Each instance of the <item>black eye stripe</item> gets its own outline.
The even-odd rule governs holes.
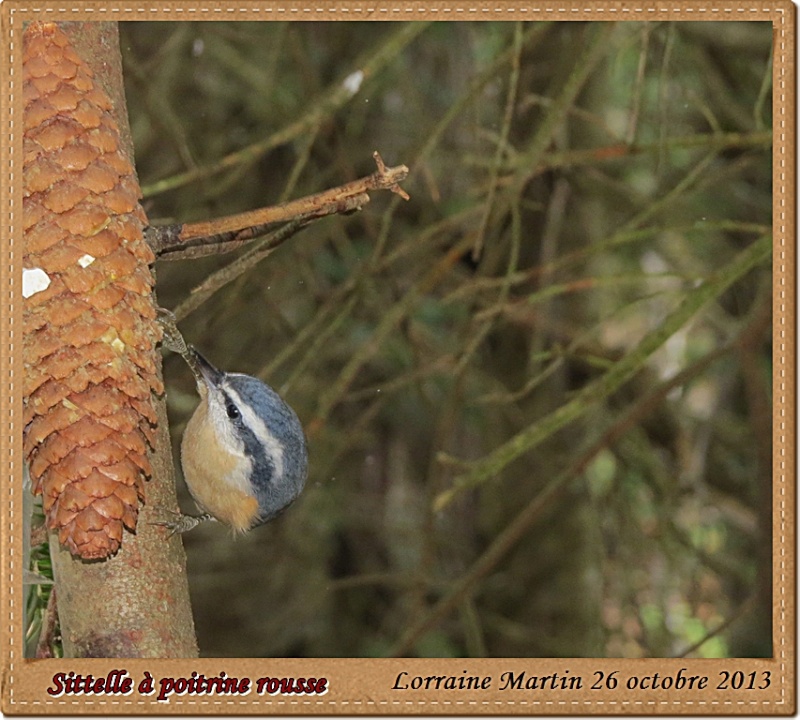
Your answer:
[[[234,432],[244,444],[246,454],[252,464],[251,481],[257,490],[267,488],[272,484],[275,474],[275,467],[274,462],[268,455],[266,449],[242,417],[241,412],[229,394],[223,390],[223,403],[227,414],[233,421]],[[236,418],[231,417],[230,411],[231,407],[235,412]],[[246,404],[246,398],[240,401]]]
[[[252,463],[251,479],[257,494],[259,490],[270,486],[275,476],[275,466],[273,460],[269,457],[265,448],[250,427],[240,422],[237,426],[237,433],[244,443],[246,453]]]

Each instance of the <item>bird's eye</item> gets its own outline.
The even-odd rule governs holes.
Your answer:
[[[234,420],[240,418],[240,413],[238,409],[231,401],[226,404],[226,411],[229,418]]]

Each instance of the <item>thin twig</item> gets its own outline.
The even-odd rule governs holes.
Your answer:
[[[501,162],[506,151],[511,124],[513,117],[517,94],[520,69],[520,61],[523,43],[522,24],[518,22],[515,26],[514,35],[514,53],[512,57],[508,91],[501,133],[496,149],[490,176],[488,193],[481,221],[472,250],[472,258],[476,263],[480,256],[494,201]]]
[[[770,45],[770,54],[767,62],[756,102],[753,109],[756,130],[760,131],[764,130],[765,126],[763,115],[763,111],[767,101],[770,96],[769,92],[772,87],[772,78],[773,58],[774,48]]]
[[[739,606],[733,614],[707,633],[698,641],[675,656],[682,658],[688,657],[695,652],[707,642],[721,633],[749,612],[756,607],[756,597],[752,596]]]
[[[580,167],[608,161],[612,161],[664,150],[703,148],[720,151],[733,148],[769,147],[772,142],[772,133],[768,130],[745,133],[703,133],[685,136],[667,138],[653,142],[630,145],[620,143],[585,149],[573,149],[550,152],[543,156],[538,166],[528,174],[530,178],[554,169]],[[520,169],[525,170],[528,161],[521,155],[508,164],[512,170]],[[488,162],[469,161],[468,165],[476,167],[488,166]]]
[[[625,137],[626,142],[629,146],[634,143],[641,106],[650,37],[652,26],[648,23],[644,23],[641,30],[641,47],[636,77],[634,85],[631,111],[628,120],[628,125]]]
[[[307,220],[298,219],[288,223],[256,246],[250,252],[205,278],[205,280],[193,289],[185,300],[177,306],[173,312],[178,321],[183,319],[201,305],[216,292],[237,278],[261,260],[265,258],[284,242],[298,233],[308,224]]]
[[[522,171],[516,175],[513,181],[515,195],[519,195],[528,182],[539,172],[539,168],[547,149],[551,144],[556,132],[560,129],[570,109],[578,96],[590,74],[612,45],[609,41],[614,29],[613,23],[592,28],[587,32],[588,38],[564,86],[534,135],[529,146],[525,152],[521,152],[518,158]]]
[[[184,259],[231,251],[237,249],[250,240],[263,236],[276,224],[291,221],[305,222],[332,214],[348,213],[359,209],[369,201],[368,192],[374,190],[388,190],[408,201],[409,195],[398,185],[408,176],[409,170],[405,165],[387,167],[377,151],[372,154],[378,168],[375,172],[365,177],[328,190],[285,203],[208,221],[178,225],[152,226],[145,229],[145,239],[158,257],[162,259]]]

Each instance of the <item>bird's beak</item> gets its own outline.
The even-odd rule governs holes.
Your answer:
[[[193,369],[197,380],[199,389],[217,388],[222,380],[223,373],[214,366],[192,346],[189,346],[188,351],[194,365]],[[201,380],[204,381],[205,387],[201,384]]]

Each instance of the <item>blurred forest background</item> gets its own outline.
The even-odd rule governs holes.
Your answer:
[[[383,191],[355,216],[324,218],[194,306],[185,305],[197,285],[246,252],[157,265],[159,303],[177,311],[184,336],[222,368],[258,375],[284,395],[306,426],[311,456],[308,489],[280,519],[237,540],[212,523],[184,536],[200,651],[205,656],[591,656],[660,657],[771,656],[771,197],[772,29],[768,23],[241,23],[122,23],[121,36],[127,96],[145,207],[152,223],[199,221],[311,194],[374,172],[374,149],[391,165],[408,164],[410,202]],[[176,461],[181,432],[198,399],[190,374],[178,356],[166,355],[165,371]],[[183,509],[196,510],[181,486]]]

